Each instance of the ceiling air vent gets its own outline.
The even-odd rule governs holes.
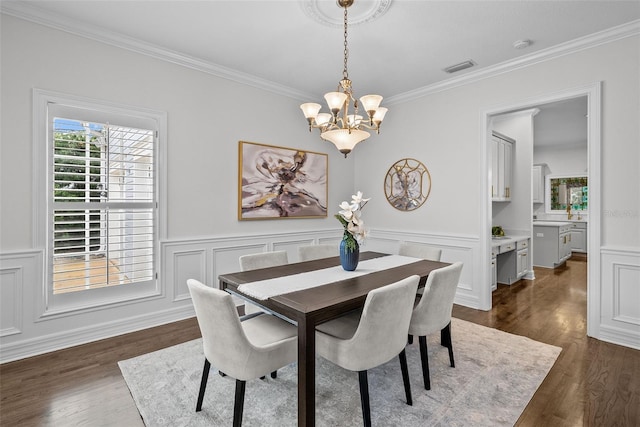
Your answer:
[[[453,73],[472,67],[477,64],[475,62],[471,60],[467,60],[458,64],[453,65],[445,68],[444,71],[448,73]]]

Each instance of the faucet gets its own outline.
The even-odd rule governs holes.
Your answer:
[[[573,214],[571,212],[571,203],[567,203],[567,209],[566,207],[567,215],[567,220],[571,220],[573,216]]]

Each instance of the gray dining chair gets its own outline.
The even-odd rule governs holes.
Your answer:
[[[310,245],[302,246],[298,247],[298,255],[300,261],[307,261],[324,258],[339,256],[339,246],[336,244],[318,244],[316,245]]]
[[[399,255],[423,259],[433,261],[440,261],[441,259],[442,250],[426,244],[418,243],[401,243],[399,250]],[[418,297],[421,297],[423,293],[423,289],[419,288],[417,293]],[[409,337],[409,343],[412,343],[412,337]]]
[[[434,261],[440,261],[441,259],[442,250],[438,248],[424,244],[418,243],[401,243],[399,250],[399,255],[412,257],[424,259]]]
[[[364,427],[371,426],[371,417],[367,371],[387,362],[396,356],[399,356],[407,404],[412,406],[412,399],[405,350],[407,333],[412,309],[420,276],[414,275],[402,280],[368,292],[362,312],[357,311],[316,326],[316,353],[344,369],[358,372]]]
[[[231,295],[221,290],[209,287],[194,279],[189,279],[187,283],[193,302],[202,337],[205,359],[196,408],[196,412],[201,411],[211,364],[227,375],[236,379],[233,422],[234,427],[241,427],[246,381],[257,378],[297,361],[297,328],[290,324],[274,316],[257,316],[241,322]]]
[[[414,335],[419,336],[419,342],[424,385],[427,390],[431,389],[426,336],[437,331],[441,331],[441,345],[448,347],[450,363],[451,367],[455,367],[451,334],[451,315],[454,300],[463,265],[461,261],[433,271],[428,276],[424,289],[424,293],[413,310],[409,328],[410,337]]]
[[[271,267],[288,264],[288,257],[287,252],[283,250],[284,251],[276,251],[266,252],[244,255],[239,257],[239,262],[241,271],[246,271]],[[245,301],[245,314],[255,314],[264,312],[264,310],[254,304]]]

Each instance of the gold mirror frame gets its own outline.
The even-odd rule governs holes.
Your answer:
[[[429,196],[431,189],[431,177],[429,171],[423,163],[413,158],[404,158],[393,164],[389,169],[385,177],[384,186],[385,195],[388,202],[395,208],[402,211],[412,211],[417,209],[424,204]]]

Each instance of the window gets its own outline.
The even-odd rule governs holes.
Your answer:
[[[52,220],[51,253],[53,271],[52,284],[54,293],[71,292],[152,280],[154,273],[153,253],[154,239],[154,131],[149,129],[140,129],[53,116],[53,151],[52,196],[49,214]]]
[[[44,298],[39,304],[43,317],[67,312],[162,295],[157,276],[158,242],[158,195],[159,129],[165,129],[164,113],[134,109],[38,90],[34,90],[34,153],[36,177],[34,191],[36,211],[35,230],[36,245],[45,249],[46,269]]]

